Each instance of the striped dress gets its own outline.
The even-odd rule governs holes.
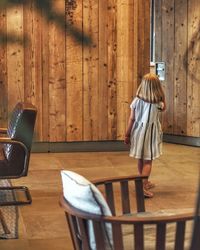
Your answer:
[[[159,113],[158,104],[146,102],[136,97],[133,101],[130,106],[131,109],[134,109],[135,117],[135,121],[132,128],[131,133],[131,139],[130,156],[139,159],[152,160],[159,157],[162,153],[162,132],[161,125],[159,119]]]

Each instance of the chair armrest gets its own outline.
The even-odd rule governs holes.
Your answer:
[[[101,185],[107,183],[111,183],[123,181],[138,180],[146,179],[149,177],[147,176],[142,176],[134,175],[130,175],[132,176],[128,176],[112,177],[104,178],[96,180],[92,180],[92,182],[93,184],[99,186],[97,185]]]
[[[67,200],[65,199],[63,195],[61,195],[60,198],[59,202],[60,206],[64,209],[64,211],[75,216],[86,219],[91,220],[101,221],[114,223],[125,224],[150,224],[166,222],[173,222],[186,220],[190,220],[194,219],[194,211],[191,210],[193,209],[187,209],[182,211],[182,212],[177,209],[177,213],[172,213],[170,212],[165,214],[157,212],[146,212],[136,213],[130,216],[125,215],[117,216],[106,216],[98,215],[86,212],[78,209],[69,204]]]
[[[138,213],[132,216],[125,216],[127,215],[119,216],[104,216],[104,218],[103,218],[105,222],[117,222],[123,224],[152,224],[167,223],[171,223],[180,221],[193,220],[194,218],[194,214],[193,212],[179,213],[175,214],[163,215],[149,214],[145,212],[144,213],[142,212],[143,213]]]
[[[0,144],[6,144],[4,143],[13,144],[20,145],[23,149],[26,155],[28,154],[28,149],[27,148],[22,142],[14,140],[8,137],[0,137]]]
[[[0,134],[6,134],[7,132],[7,128],[0,128]]]
[[[8,137],[0,137],[0,144],[5,144],[18,145],[22,148],[25,154],[24,167],[24,172],[28,164],[28,158],[29,152],[27,148],[22,142],[14,140]],[[22,175],[23,177],[23,172]]]

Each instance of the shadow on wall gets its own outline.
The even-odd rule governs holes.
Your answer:
[[[40,14],[42,9],[43,17],[48,21],[52,21],[61,29],[68,34],[73,37],[75,41],[86,46],[89,46],[92,42],[91,38],[87,35],[82,33],[82,31],[77,27],[76,27],[70,19],[72,12],[77,6],[76,0],[74,0],[66,1],[65,12],[65,14],[61,14],[57,12],[56,11],[53,6],[53,0],[0,0],[0,9],[11,8],[18,5],[22,5],[25,7],[31,3],[35,6],[36,12],[37,10]],[[23,44],[24,42],[28,42],[28,37],[25,36],[23,40],[15,35],[13,34],[8,34],[2,30],[0,30],[0,43],[18,43]]]
[[[189,43],[188,49],[185,51],[184,56],[183,64],[184,68],[188,73],[188,75],[192,80],[197,82],[200,83],[200,74],[198,73],[199,69],[197,65],[198,62],[200,62],[200,20],[196,31],[193,35]],[[200,63],[199,64],[200,66]]]

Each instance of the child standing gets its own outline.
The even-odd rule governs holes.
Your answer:
[[[136,96],[130,105],[131,111],[130,115],[127,129],[124,140],[125,144],[130,144],[130,156],[138,159],[138,170],[140,175],[150,176],[152,167],[152,161],[157,158],[162,154],[162,132],[161,125],[159,119],[159,112],[164,111],[166,107],[165,100],[164,92],[163,92],[159,78],[153,73],[149,73],[144,76],[141,83],[137,89]],[[145,179],[143,184],[145,197],[153,198],[153,193],[149,189],[153,188],[155,185],[146,179]]]

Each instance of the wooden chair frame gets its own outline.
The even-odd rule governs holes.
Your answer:
[[[133,211],[130,205],[129,181],[135,181],[136,201],[136,212],[145,212],[143,189],[143,179],[147,177],[130,176],[128,177],[106,178],[101,180],[93,181],[94,184],[99,187],[104,185],[106,196],[105,194],[107,202],[112,212],[113,216],[100,216],[90,213],[86,213],[75,208],[68,203],[62,195],[60,199],[60,204],[64,209],[70,232],[73,244],[74,250],[90,250],[89,241],[89,237],[87,229],[87,222],[90,220],[93,224],[97,250],[106,250],[106,244],[104,240],[104,233],[102,227],[102,223],[110,223],[112,227],[113,245],[115,250],[126,250],[123,243],[122,226],[125,225],[133,225],[134,229],[134,240],[135,250],[144,250],[144,225],[151,224],[156,225],[156,250],[165,250],[166,236],[166,227],[168,223],[176,223],[175,250],[184,250],[184,237],[186,222],[194,218],[194,214],[190,213],[173,216],[151,216],[147,217],[127,216],[125,216]],[[116,215],[115,197],[115,193],[113,190],[113,186],[115,183],[119,183],[121,189],[120,196],[121,194],[122,215]]]

